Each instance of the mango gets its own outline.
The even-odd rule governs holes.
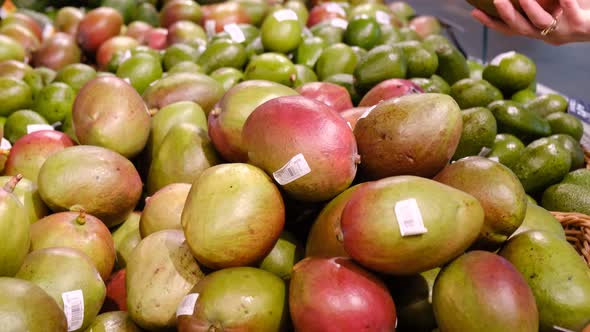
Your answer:
[[[147,191],[149,195],[153,194],[162,188],[173,183],[186,183],[191,184],[206,169],[220,162],[212,144],[206,132],[194,125],[181,123],[173,126],[165,137],[155,153],[149,171],[147,181]]]
[[[484,226],[478,239],[473,247],[491,251],[499,248],[501,244],[505,242],[512,233],[518,229],[524,220],[527,208],[527,201],[525,192],[519,180],[510,169],[501,164],[482,157],[469,157],[460,160],[448,166],[436,176],[435,180],[463,191],[475,197],[482,205],[485,215]]]
[[[366,267],[379,272],[396,275],[412,275],[441,266],[463,253],[478,237],[484,224],[484,211],[480,203],[472,196],[456,189],[431,180],[410,176],[399,176],[384,179],[366,184],[353,193],[342,214],[341,225],[345,250],[354,259]],[[405,228],[409,224],[414,227],[410,229]],[[420,228],[420,218],[423,224]]]
[[[590,316],[590,271],[582,258],[569,243],[558,237],[545,231],[531,230],[518,235],[511,239],[498,254],[510,261],[523,276],[534,294],[539,312],[539,331],[544,332],[554,331],[558,327],[574,331],[581,331],[585,326]]]
[[[520,227],[512,234],[510,238],[530,230],[539,230],[546,231],[555,235],[560,238],[565,240],[566,237],[564,229],[560,222],[547,210],[531,202],[528,202],[526,215]]]
[[[181,222],[181,217],[185,202],[191,187],[191,185],[183,183],[173,183],[161,189],[151,196],[146,199],[146,203],[141,216],[139,227],[141,237],[144,238],[151,234],[164,229],[182,229]]]
[[[482,251],[471,251],[458,258],[440,271],[433,289],[433,308],[439,327],[441,331],[460,331],[469,332],[484,331],[497,332],[510,331],[537,332],[539,327],[539,315],[533,294],[526,281],[516,268],[505,259],[495,254]]]
[[[132,212],[129,216],[112,234],[116,255],[116,259],[115,261],[117,269],[124,269],[133,250],[141,240],[139,229],[139,224],[141,216],[141,212]]]
[[[360,165],[361,172],[369,179],[378,179],[390,176],[401,175],[415,175],[425,177],[433,177],[448,164],[455,152],[460,139],[462,128],[462,121],[459,106],[450,96],[431,93],[413,94],[381,102],[365,117],[359,120],[355,127],[354,131],[362,161]]]

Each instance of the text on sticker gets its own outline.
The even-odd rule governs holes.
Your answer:
[[[396,203],[395,208],[395,213],[402,237],[409,236],[418,235],[426,233],[428,230],[425,228],[421,213],[416,200],[412,198],[412,199],[403,200]]]
[[[84,299],[82,290],[77,290],[73,291],[67,292],[62,293],[62,298],[64,306],[64,313],[67,319],[68,331],[73,331],[77,330],[81,328],[84,320]]]
[[[278,170],[273,173],[274,179],[281,185],[285,185],[290,183],[310,173],[311,170],[303,154],[299,153],[288,161],[285,165]]]

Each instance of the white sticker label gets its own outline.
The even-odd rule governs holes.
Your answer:
[[[199,297],[199,293],[192,293],[185,296],[179,305],[177,309],[176,314],[177,317],[183,315],[192,315],[194,312],[195,305],[198,298]]]
[[[282,9],[274,12],[273,15],[279,22],[288,21],[295,21],[299,20],[297,15],[293,10],[289,9]]]
[[[500,65],[501,61],[504,59],[512,56],[516,54],[515,53],[514,51],[510,51],[510,52],[503,53],[496,56],[490,63],[490,65],[496,66]]]
[[[373,110],[376,106],[377,105],[373,106],[367,109],[358,119],[359,120],[367,117]]]
[[[346,20],[340,18],[336,18],[331,20],[330,21],[330,25],[332,25],[334,27],[340,28],[345,30],[347,29],[348,23]]]
[[[54,127],[50,125],[46,124],[30,124],[32,125],[27,125],[27,132],[28,134],[39,131],[46,130],[54,130]]]
[[[553,328],[555,331],[568,332],[576,332],[565,328],[564,328],[557,326],[553,326]]]
[[[211,36],[215,34],[216,30],[216,21],[214,20],[206,20],[204,26],[205,24],[205,29],[208,35]]]
[[[489,148],[484,146],[479,153],[478,156],[483,157],[485,157],[489,155],[489,153],[493,150]]]
[[[68,326],[68,331],[73,331],[77,330],[81,328],[84,320],[84,301],[83,294],[82,290],[73,291],[62,293],[62,298],[64,306],[64,313],[66,317]]]
[[[397,202],[395,206],[395,213],[402,237],[409,236],[424,234],[428,231],[424,226],[424,225],[420,210],[417,203],[416,199],[408,199],[401,201]]]
[[[488,158],[490,160],[497,162],[499,162],[499,157],[496,156]]]
[[[383,11],[379,10],[377,10],[375,16],[376,14],[376,19],[379,24],[385,25],[389,25],[391,21],[391,18],[389,14]]]
[[[346,13],[343,8],[339,5],[335,3],[327,3],[323,6],[325,6],[327,12],[334,13],[335,13],[343,17],[346,17]]]
[[[45,24],[43,29],[42,32],[42,36],[43,40],[45,40],[52,36],[54,34],[55,30],[52,24]]]
[[[281,168],[272,174],[274,178],[280,185],[285,185],[290,183],[302,177],[311,172],[311,170],[303,155],[304,154],[299,153],[290,160]]]
[[[246,39],[242,30],[234,23],[229,24],[224,26],[224,31],[228,33],[233,41],[240,43],[244,42]]]
[[[2,139],[0,145],[0,149],[5,150],[7,150],[11,149],[12,145],[11,144],[7,139],[3,138]]]

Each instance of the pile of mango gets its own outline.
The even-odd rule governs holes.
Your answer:
[[[536,64],[524,54],[507,51],[485,64],[467,58],[445,35],[441,23],[433,16],[418,16],[408,3],[375,0],[313,1],[232,0],[221,2],[182,0],[11,1],[0,11],[0,156],[1,188],[0,239],[8,239],[0,262],[12,260],[1,269],[0,288],[10,296],[0,295],[0,306],[29,316],[10,321],[31,331],[134,331],[145,330],[220,331],[227,329],[254,331],[394,331],[580,331],[590,325],[590,268],[567,240],[562,226],[549,211],[590,213],[590,174],[581,143],[585,125],[568,111],[568,100],[559,94],[537,95]],[[82,320],[75,320],[60,291],[76,283],[89,289]],[[397,204],[411,217],[405,230]],[[296,151],[306,155],[305,168],[294,156]],[[50,311],[48,322],[37,318]]]

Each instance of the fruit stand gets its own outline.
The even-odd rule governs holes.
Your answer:
[[[0,129],[0,326],[2,331],[58,332],[62,331],[119,332],[154,331],[347,332],[368,331],[447,332],[503,331],[590,332],[590,107],[582,101],[561,95],[537,83],[539,68],[529,56],[515,50],[492,56],[488,63],[468,56],[454,32],[458,25],[443,18],[416,13],[410,2],[269,0],[194,1],[190,0],[7,0],[0,10]]]

